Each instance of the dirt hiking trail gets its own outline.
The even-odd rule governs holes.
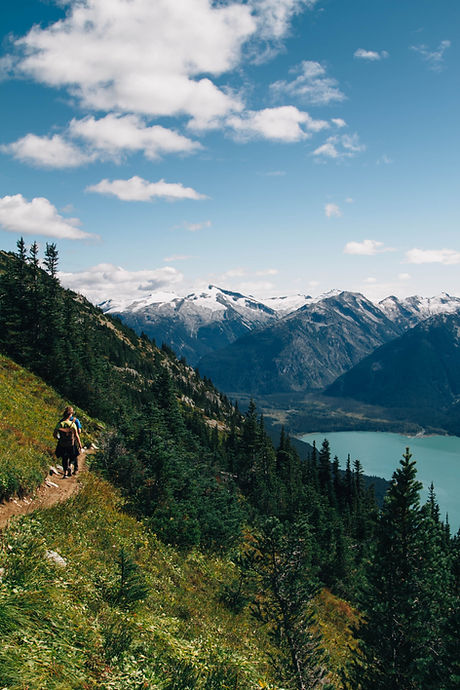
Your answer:
[[[73,475],[64,479],[62,470],[58,470],[60,474],[50,473],[46,478],[43,484],[39,487],[30,495],[22,498],[14,497],[3,502],[0,502],[0,531],[6,527],[12,517],[30,513],[40,508],[50,507],[58,502],[65,501],[79,489],[80,484],[78,479],[81,473],[86,472],[86,455],[94,451],[88,450],[80,454],[78,459],[79,471],[77,475]]]

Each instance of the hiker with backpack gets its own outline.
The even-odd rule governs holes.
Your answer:
[[[72,406],[67,406],[64,411],[62,417],[54,429],[53,435],[58,441],[55,453],[57,458],[62,459],[63,472],[64,478],[71,475],[71,463],[74,463],[74,475],[78,470],[78,456],[82,449],[78,428],[72,419],[74,412]]]

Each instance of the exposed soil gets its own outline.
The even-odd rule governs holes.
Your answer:
[[[50,473],[42,485],[29,496],[21,498],[13,497],[6,501],[0,503],[0,530],[4,529],[12,517],[19,515],[30,513],[37,509],[49,507],[59,502],[66,500],[79,489],[80,484],[78,479],[81,473],[86,472],[86,454],[92,451],[87,451],[80,454],[78,462],[79,466],[79,473],[70,477],[63,478],[63,472],[54,465],[54,468],[58,469],[58,474]]]

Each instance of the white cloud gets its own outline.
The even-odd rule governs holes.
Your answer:
[[[442,68],[444,60],[444,54],[451,45],[451,41],[443,39],[437,49],[431,51],[426,45],[410,46],[410,49],[419,54],[428,65],[429,68],[434,71],[440,71]]]
[[[55,88],[65,87],[86,107],[98,110],[137,113],[153,116],[187,115],[201,128],[232,112],[240,112],[242,105],[239,97],[213,80],[237,67],[242,59],[244,46],[252,42],[280,41],[287,33],[292,16],[307,7],[313,7],[316,0],[260,0],[215,2],[211,0],[189,0],[182,2],[167,0],[65,0],[66,17],[46,27],[36,25],[23,37],[15,41],[17,71]],[[8,62],[4,62],[4,71],[10,71],[12,57],[8,55]]]
[[[367,284],[372,285],[376,283],[377,283],[377,279],[374,277],[368,277],[363,281]]]
[[[163,261],[166,262],[170,262],[186,260],[193,258],[191,255],[176,254],[169,257],[164,257]]]
[[[276,269],[270,268],[272,269],[268,269],[256,271],[256,275],[259,276],[273,276],[278,274],[279,273],[278,269]]]
[[[395,251],[391,248],[385,247],[383,242],[372,240],[367,239],[360,242],[356,242],[352,241],[347,243],[344,248],[343,252],[347,254],[360,255],[366,255],[368,256],[390,251]]]
[[[350,197],[347,197],[345,200],[345,201],[347,204],[351,204],[354,203],[354,199]]]
[[[343,128],[347,126],[347,125],[346,121],[341,118],[333,118],[332,117],[331,122],[339,128]]]
[[[358,134],[346,135],[348,134],[339,136],[337,135],[329,137],[326,142],[313,151],[313,155],[326,158],[337,159],[349,158],[365,150],[365,146],[360,144]]]
[[[383,154],[377,161],[377,165],[382,165],[380,164],[388,165],[393,163],[393,161],[387,154]]]
[[[398,274],[398,279],[402,281],[406,281],[411,279],[411,275],[408,273],[402,273]]]
[[[75,218],[63,218],[47,198],[37,197],[28,202],[21,194],[0,198],[0,224],[6,231],[24,234],[37,234],[49,237],[77,240],[97,237],[79,229],[80,221]]]
[[[156,198],[163,198],[170,201],[181,199],[187,199],[198,200],[208,198],[189,187],[185,187],[180,183],[168,183],[163,180],[153,183],[141,178],[137,176],[134,176],[127,180],[115,180],[111,181],[104,179],[97,184],[86,188],[86,191],[115,196],[121,200],[128,201],[151,201]]]
[[[146,156],[151,159],[156,159],[165,153],[189,153],[201,148],[200,144],[170,129],[159,126],[146,126],[145,122],[137,115],[129,115],[109,114],[102,118],[87,117],[81,120],[73,119],[69,126],[69,132],[71,136],[84,139],[90,146],[99,151],[104,151],[112,155],[125,151],[130,152],[143,151]]]
[[[290,70],[291,73],[299,75],[293,80],[289,81],[280,80],[270,85],[270,89],[277,94],[286,94],[298,97],[313,105],[325,105],[331,102],[339,102],[345,100],[345,95],[339,90],[337,80],[326,76],[326,70],[319,62],[309,61],[303,61],[300,65]]]
[[[388,57],[389,53],[386,51],[378,51],[366,50],[361,48],[354,52],[354,58],[370,61],[379,61]]]
[[[17,159],[24,162],[48,168],[68,168],[77,167],[94,159],[93,155],[85,153],[71,143],[65,140],[61,135],[57,134],[50,137],[44,136],[40,137],[30,133],[17,141],[0,147],[3,152],[10,153]]]
[[[196,223],[184,222],[181,226],[177,226],[181,228],[182,228],[191,232],[196,232],[206,228],[208,228],[212,226],[212,224],[210,220],[202,222]]]
[[[221,280],[225,280],[229,278],[243,277],[246,273],[244,268],[240,267],[236,267],[238,268],[230,269],[221,275]]]
[[[289,29],[289,23],[293,15],[302,11],[303,7],[313,8],[318,0],[250,0],[250,3],[257,12],[257,19],[261,36],[265,38],[281,39]]]
[[[209,0],[188,0],[184,3],[164,0],[94,0],[87,2],[68,1],[66,18],[44,28],[36,24],[26,36],[16,41],[16,47],[21,53],[17,68],[40,82],[55,87],[67,87],[85,106],[100,110],[114,110],[165,116],[183,114],[203,119],[220,116],[240,107],[239,99],[215,85],[207,75],[218,76],[234,68],[240,62],[242,45],[255,35],[258,28],[257,18],[249,5],[235,2],[217,5]]]
[[[324,208],[325,214],[327,218],[339,217],[343,216],[341,210],[337,204],[333,203],[326,203]]]
[[[255,137],[261,137],[275,141],[294,142],[311,137],[311,132],[317,132],[330,126],[323,120],[315,120],[306,112],[301,111],[293,106],[282,106],[275,108],[269,108],[258,111],[249,111],[240,116],[235,115],[228,118],[227,123],[230,128],[234,130],[237,137],[244,140]]]
[[[452,249],[426,250],[415,248],[406,252],[406,258],[408,263],[415,264],[438,263],[446,265],[455,265],[460,264],[460,252]]]
[[[84,295],[95,304],[107,299],[130,301],[141,298],[146,294],[159,289],[170,288],[182,282],[184,276],[174,268],[168,266],[150,270],[127,271],[122,267],[107,263],[108,264],[99,264],[84,271],[72,273],[60,272],[59,277],[64,286]]]

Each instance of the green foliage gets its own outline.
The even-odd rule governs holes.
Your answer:
[[[363,600],[366,622],[358,631],[362,642],[362,655],[357,658],[357,670],[355,676],[361,688],[440,688],[444,686],[448,667],[440,664],[446,639],[444,628],[452,602],[452,587],[450,557],[443,544],[441,526],[434,521],[429,508],[420,506],[419,493],[422,486],[416,479],[416,469],[408,448],[396,471],[378,524],[374,560],[369,566],[368,587]]]
[[[108,483],[86,474],[81,490],[69,502],[15,521],[2,536],[0,543],[0,673],[2,687],[56,690],[89,688],[122,690],[146,687],[161,690],[244,688],[269,687],[269,677],[264,648],[265,637],[245,611],[237,615],[228,611],[219,601],[220,583],[231,577],[233,565],[227,560],[194,552],[184,555],[160,543],[147,529],[120,511],[120,500]],[[64,559],[63,563],[55,562],[53,552]]]
[[[254,600],[253,608],[256,618],[266,625],[278,652],[272,656],[272,663],[284,687],[305,690],[309,688],[330,688],[325,679],[327,675],[326,656],[321,644],[321,637],[317,628],[312,602],[318,591],[318,586],[312,561],[311,534],[308,524],[303,520],[288,527],[281,524],[278,520],[271,518],[264,522],[260,534],[254,537],[247,555],[248,576],[253,580]]]

